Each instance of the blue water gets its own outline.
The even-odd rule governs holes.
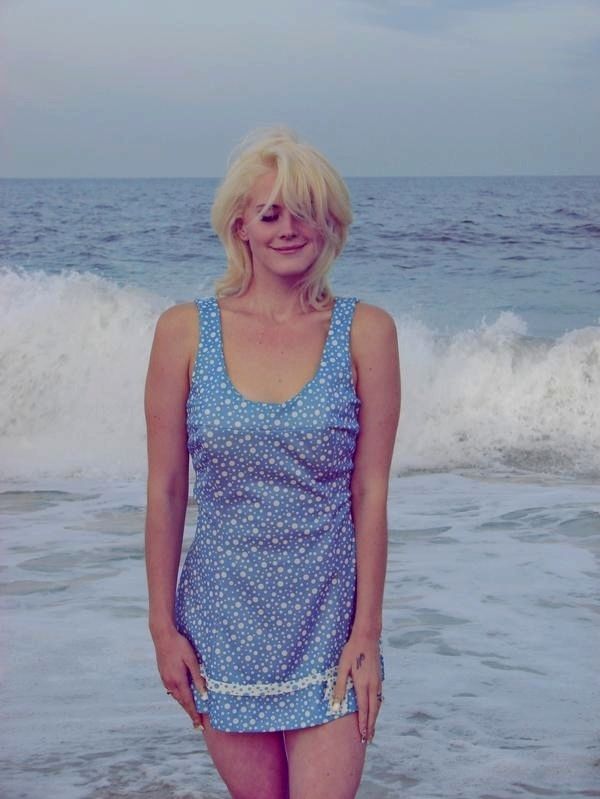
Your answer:
[[[525,321],[531,336],[556,337],[566,331],[598,323],[600,316],[600,177],[505,177],[501,178],[357,178],[348,180],[356,216],[347,248],[333,269],[332,282],[340,292],[355,293],[371,301],[383,303],[395,313],[409,313],[438,330],[457,331],[510,309]],[[224,262],[220,243],[210,228],[209,211],[217,181],[213,179],[117,180],[1,180],[0,265],[56,273],[66,269],[90,272],[121,284],[149,288],[177,301],[184,301],[203,289],[223,270]]]

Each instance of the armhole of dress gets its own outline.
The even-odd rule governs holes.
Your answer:
[[[350,389],[360,402],[352,377],[352,365],[353,367],[351,344],[351,332],[352,324],[355,315],[356,307],[360,301],[360,299],[354,296],[349,298],[351,304],[348,312],[347,335],[346,349],[347,357],[347,366]]]
[[[202,299],[197,297],[194,301],[197,313],[197,340],[191,379],[188,396],[192,395],[195,389],[197,383],[201,353],[202,320],[201,317],[201,307]]]

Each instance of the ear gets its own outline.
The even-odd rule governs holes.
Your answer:
[[[248,234],[245,226],[242,219],[238,218],[235,223],[235,231],[241,240],[247,242],[248,240]]]

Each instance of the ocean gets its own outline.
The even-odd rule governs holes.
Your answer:
[[[600,797],[599,573],[600,513],[600,177],[492,177],[488,178],[348,178],[355,216],[347,248],[331,271],[334,293],[378,304],[395,316],[398,332],[404,397],[390,480],[390,553],[384,617],[385,700],[359,795],[362,799],[511,799],[515,797]],[[156,318],[169,305],[212,294],[214,281],[224,268],[223,253],[208,220],[216,179],[22,180],[0,179],[0,526],[0,599],[3,611],[1,687],[5,734],[1,763],[1,795],[7,799],[136,799],[214,799],[227,796],[188,717],[163,691],[148,630],[144,558],[145,468],[144,381]],[[193,538],[196,509],[190,498],[183,554]]]

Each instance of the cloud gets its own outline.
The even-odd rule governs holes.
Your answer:
[[[379,32],[380,37],[397,38],[395,64],[401,63],[426,80],[433,74],[444,81],[444,76],[453,75],[467,81],[487,77],[539,86],[538,79],[564,84],[570,80],[587,80],[600,69],[600,4],[595,0],[491,0],[487,2],[468,0],[445,2],[441,0],[346,0],[347,6],[357,12],[353,21],[365,34]]]
[[[460,24],[462,20],[472,12],[500,10],[518,6],[517,0],[490,0],[484,3],[480,0],[415,0],[349,0],[348,4],[359,19],[389,28],[412,32],[440,31],[448,27]]]

